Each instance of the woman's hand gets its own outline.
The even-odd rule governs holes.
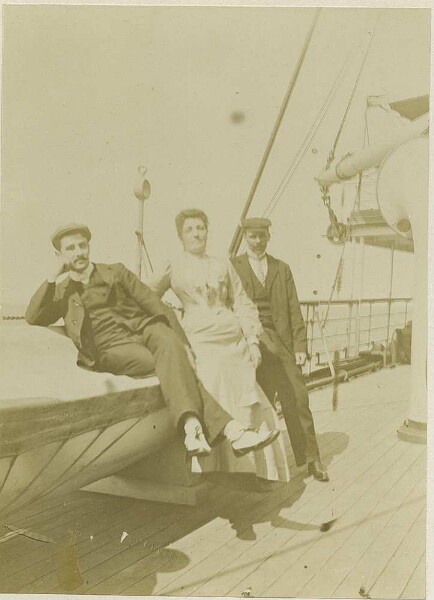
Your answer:
[[[259,347],[259,345],[255,343],[249,343],[248,346],[250,356],[256,370],[260,365],[261,363],[261,353]]]
[[[304,352],[295,352],[295,355],[296,365],[301,366],[302,366],[305,364],[307,357],[306,353]]]

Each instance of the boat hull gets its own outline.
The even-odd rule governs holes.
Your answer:
[[[175,431],[162,398],[158,379],[154,376],[140,380],[85,371],[75,365],[75,349],[67,338],[42,328],[32,328],[21,322],[2,327],[2,362],[1,372],[3,385],[0,406],[0,512],[6,515],[31,502],[49,495],[62,494],[81,488],[117,472],[168,444],[175,438]],[[39,397],[21,397],[24,390],[37,392]],[[53,369],[57,379],[53,383]]]

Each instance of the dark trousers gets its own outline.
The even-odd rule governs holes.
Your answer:
[[[282,408],[283,415],[288,431],[296,463],[299,466],[315,460],[319,460],[319,452],[312,414],[309,407],[309,395],[303,377],[301,368],[296,365],[294,354],[288,351],[281,341],[276,331],[265,328],[261,338],[260,347],[262,358],[261,364],[257,371],[257,380],[271,402],[277,396]]]
[[[187,416],[195,416],[201,421],[210,443],[217,441],[226,425],[232,418],[205,389],[197,379],[189,361],[182,342],[168,325],[161,321],[152,321],[128,343],[115,346],[101,353],[100,358],[100,369],[119,375],[128,375],[132,377],[142,377],[147,376],[155,372],[159,379],[163,397],[176,427],[180,430]]]

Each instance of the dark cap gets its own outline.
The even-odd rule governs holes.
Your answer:
[[[252,218],[247,218],[242,221],[242,226],[243,230],[254,229],[268,229],[271,225],[271,221],[267,218],[254,217]]]
[[[56,250],[60,250],[60,241],[65,235],[69,235],[75,233],[81,233],[90,241],[91,237],[91,233],[89,229],[86,225],[82,224],[73,223],[59,227],[52,235],[51,238],[52,243]]]

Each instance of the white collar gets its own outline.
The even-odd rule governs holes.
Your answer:
[[[249,249],[247,249],[247,254],[249,258],[259,261],[260,261],[267,257],[266,252],[264,252],[260,255],[258,255],[254,253]]]
[[[203,253],[197,254],[190,253],[186,251],[184,251],[184,256],[185,256],[187,260],[199,260],[207,258],[209,258],[205,250]]]
[[[74,281],[81,282],[85,284],[89,283],[89,280],[94,268],[94,264],[90,262],[88,266],[85,270],[81,272],[73,271],[69,271],[69,277]]]

